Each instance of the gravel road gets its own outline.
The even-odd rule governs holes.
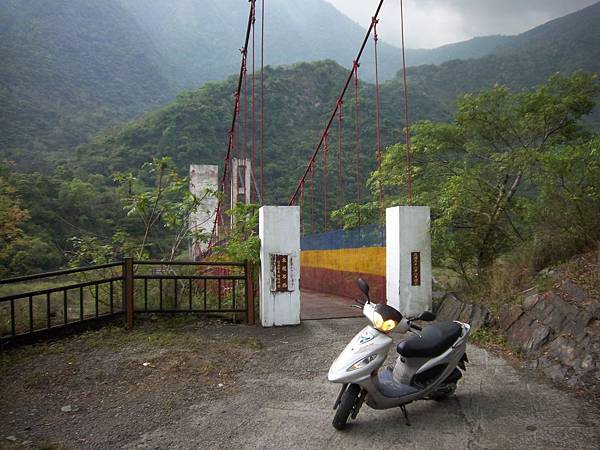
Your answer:
[[[120,360],[133,361],[137,371],[144,360],[150,360],[155,372],[167,365],[170,370],[154,378],[130,378],[122,403],[109,402],[111,391],[110,370],[104,389],[87,389],[85,399],[74,385],[67,391],[48,391],[45,405],[40,405],[33,420],[27,420],[27,400],[18,396],[37,395],[37,386],[15,395],[16,374],[42,357],[33,357],[13,365],[2,384],[0,395],[10,394],[10,405],[3,398],[0,431],[5,446],[38,448],[41,441],[56,443],[56,448],[136,448],[159,449],[227,448],[318,449],[326,448],[361,449],[444,449],[481,448],[510,449],[597,448],[600,441],[600,416],[596,408],[577,399],[570,393],[552,386],[533,372],[516,368],[505,360],[475,346],[468,348],[470,363],[454,397],[442,402],[422,401],[407,406],[413,426],[406,427],[400,409],[374,411],[365,406],[344,432],[335,431],[331,425],[333,404],[338,388],[325,379],[330,364],[353,334],[365,325],[362,319],[303,321],[302,326],[274,329],[240,326],[189,326],[183,328],[188,348],[196,338],[204,343],[194,351],[209,354],[208,348],[213,342],[228,357],[217,360],[211,369],[188,362],[185,371],[172,361],[175,351],[166,349],[161,341],[154,345],[152,355],[145,347],[143,356],[135,359],[141,344],[130,338],[124,345],[129,351],[117,350],[105,361],[93,353],[104,349],[90,350],[96,365],[121,366]],[[73,412],[61,413],[69,420],[61,420],[59,426],[45,427],[65,404],[81,405]],[[116,371],[115,376],[135,376]],[[7,441],[5,437],[15,437],[16,441]]]

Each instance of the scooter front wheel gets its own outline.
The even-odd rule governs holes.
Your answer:
[[[348,419],[356,403],[361,391],[361,387],[355,384],[351,384],[343,394],[337,409],[332,423],[334,428],[341,430],[345,428]]]

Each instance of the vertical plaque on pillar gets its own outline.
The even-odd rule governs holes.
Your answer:
[[[271,254],[271,291],[276,292],[290,292],[290,287],[289,276],[290,272],[288,255],[278,254]]]
[[[411,286],[421,286],[421,258],[420,252],[411,252]]]

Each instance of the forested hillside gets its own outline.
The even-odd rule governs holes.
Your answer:
[[[112,1],[83,0],[76,2],[64,0],[5,0],[0,5],[0,139],[1,157],[19,161],[25,169],[40,168],[47,153],[70,148],[85,140],[89,135],[107,126],[125,120],[166,102],[171,96],[172,91],[166,79],[160,75],[159,67],[151,56],[156,53],[146,35],[125,11]]]
[[[221,164],[224,157],[233,104],[232,95],[237,79],[232,77],[226,81],[208,83],[198,90],[179,95],[175,102],[136,121],[102,134],[78,149],[76,159],[69,161],[69,165],[82,173],[101,173],[107,176],[116,171],[134,170],[155,156],[167,155],[172,157],[183,174],[190,163]],[[326,119],[333,107],[347,73],[346,69],[331,60],[313,63],[301,63],[288,67],[268,67],[265,72],[265,135],[267,187],[267,201],[280,203],[291,194],[290,181],[297,179],[321,133]],[[366,173],[374,167],[375,130],[374,85],[361,82],[360,96],[361,128],[361,159]],[[390,144],[397,141],[401,135],[403,111],[402,106],[402,89],[396,80],[382,86],[383,143]],[[439,120],[449,117],[433,99],[415,91],[411,96],[414,120],[433,119]],[[350,95],[344,106],[344,152],[348,161],[348,174],[352,173],[355,148],[354,135],[354,104]],[[331,137],[332,146],[337,139],[336,135]],[[248,141],[247,150],[249,155],[251,145]],[[352,175],[347,176],[349,187]],[[250,124],[250,113],[246,121]]]
[[[461,59],[461,60],[479,58],[493,53],[504,48],[510,48],[510,46],[517,38],[517,36],[492,35],[488,36],[476,37],[466,41],[444,45],[433,49],[406,49],[406,61],[408,66],[415,66],[431,64],[440,64],[450,60]]]
[[[438,66],[423,66],[409,69],[411,120],[443,120],[451,117],[455,98],[463,93],[491,88],[497,83],[504,84],[516,90],[532,87],[547,80],[554,73],[582,70],[597,73],[600,67],[600,35],[594,17],[600,24],[600,3],[589,8],[542,26],[514,39],[515,48],[506,46],[497,54],[465,61],[451,61]],[[153,156],[170,154],[183,173],[189,163],[222,163],[231,112],[235,78],[222,82],[209,83],[197,90],[180,95],[174,103],[139,120],[102,135],[79,149],[76,164],[87,172],[122,170],[138,167]],[[290,180],[296,179],[318,139],[328,113],[333,107],[347,70],[332,61],[308,64],[304,63],[289,67],[268,68],[265,74],[266,86],[266,146],[268,153],[268,200],[277,203],[286,201]],[[383,132],[383,141],[386,145],[399,141],[403,122],[402,87],[399,77],[381,85]],[[365,173],[374,167],[374,160],[368,152],[375,144],[374,85],[363,82],[361,92],[361,148]],[[352,114],[354,110],[350,95],[345,101],[345,146],[348,159],[354,150]],[[568,33],[569,41],[562,40],[562,33]]]
[[[96,132],[167,103],[183,90],[196,88],[208,80],[221,80],[237,71],[249,4],[235,0],[213,1],[203,0],[83,0],[75,2],[64,0],[4,0],[0,5],[0,148],[2,157],[16,161],[18,170],[48,169],[54,165],[55,155],[68,153]],[[266,12],[265,60],[272,65],[330,59],[348,67],[355,56],[357,46],[366,31],[323,0],[294,1],[270,0]],[[449,59],[477,57],[490,52],[512,38],[496,36],[476,39],[431,50],[408,50],[407,64],[439,63]],[[400,51],[382,41],[380,45],[381,79],[393,78],[400,66]],[[367,80],[373,80],[372,51],[370,47],[365,54],[361,76]]]
[[[10,100],[1,103],[2,160],[17,160],[17,167],[5,164],[0,170],[1,201],[0,215],[22,231],[22,240],[10,239],[10,249],[3,253],[0,265],[15,274],[64,264],[71,236],[95,236],[101,243],[122,229],[135,234],[136,226],[124,214],[112,179],[115,172],[137,172],[143,164],[163,155],[172,157],[180,174],[185,174],[190,163],[221,164],[225,153],[236,78],[207,83],[197,89],[179,94],[173,102],[131,122],[106,130],[74,151],[66,151],[95,130],[136,114],[156,102],[162,103],[174,93],[166,65],[157,64],[163,51],[148,36],[149,31],[133,20],[124,23],[113,20],[117,0],[97,4],[91,0],[79,2],[79,10],[66,1],[22,2],[11,0],[2,4],[3,36],[21,36],[18,43],[1,38],[0,46],[5,63],[0,66],[2,97]],[[496,53],[476,59],[409,68],[410,120],[450,121],[455,109],[455,98],[466,92],[488,89],[501,82],[515,91],[546,81],[554,72],[599,71],[600,33],[595,25],[600,22],[600,4],[550,23],[515,38],[487,41]],[[265,69],[265,103],[266,202],[276,204],[285,204],[319,137],[327,117],[335,102],[347,70],[332,60],[286,66],[270,66]],[[373,83],[360,82],[360,131],[361,171],[364,183],[375,165],[375,99]],[[395,77],[381,84],[382,114],[382,139],[384,147],[402,140],[403,115],[401,77]],[[347,200],[353,195],[355,141],[354,136],[354,100],[350,94],[344,102],[343,146]],[[331,207],[337,207],[337,183],[330,187]],[[330,139],[330,152],[338,152],[334,125]],[[28,174],[16,173],[25,166],[44,170]],[[100,29],[112,29],[113,40],[105,40]],[[373,71],[367,60],[361,66],[360,75]],[[44,164],[44,156],[51,152],[52,167]],[[49,29],[62,31],[52,40]],[[236,154],[242,153],[240,142],[236,142]],[[335,172],[333,158],[329,159],[331,173]],[[131,0],[128,8],[141,5]]]
[[[215,2],[207,0],[140,1],[134,0],[83,0],[76,2],[64,0],[7,0],[0,3],[0,148],[1,157],[17,161],[19,170],[46,169],[54,165],[54,155],[67,153],[98,131],[165,104],[183,90],[197,87],[208,80],[220,80],[237,72],[247,19],[248,3],[232,0]],[[363,39],[363,29],[322,0],[312,0],[300,3],[278,0],[269,2],[266,35],[266,63],[277,64],[333,58],[350,64],[355,55],[355,45],[346,45]],[[392,69],[382,69],[382,75],[394,76],[399,58],[384,56],[385,61],[395,61]],[[398,51],[381,43],[382,56]]]

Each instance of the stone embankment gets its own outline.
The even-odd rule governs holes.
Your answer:
[[[446,294],[441,301],[437,310],[438,318],[446,320],[461,320],[471,324],[474,330],[484,326],[490,326],[505,337],[508,344],[519,351],[526,361],[524,366],[540,369],[554,381],[600,390],[600,299],[596,296],[567,278],[559,271],[549,271],[545,274],[553,284],[552,288],[545,292],[539,292],[534,288],[522,293],[520,302],[504,305],[493,316],[483,305],[463,303],[455,294]]]

